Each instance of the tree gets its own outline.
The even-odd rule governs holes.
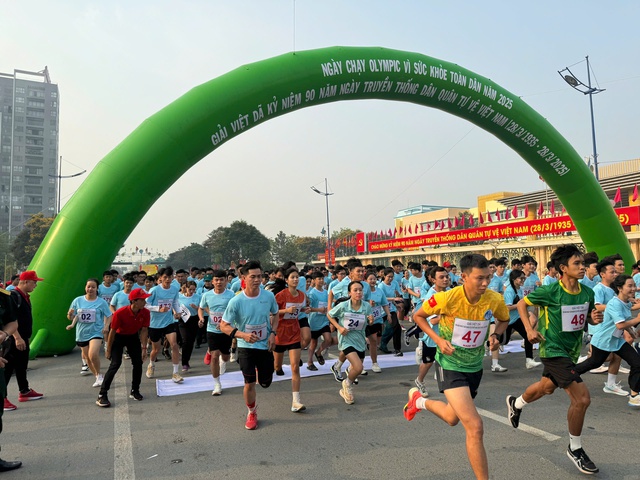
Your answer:
[[[301,258],[302,254],[296,243],[297,236],[287,235],[284,232],[280,231],[272,241],[271,239],[271,255],[275,264],[280,265],[288,261],[306,261]]]
[[[211,253],[209,249],[202,245],[197,243],[191,243],[191,244],[169,254],[165,263],[177,269],[183,268],[184,269],[194,266],[202,267],[211,265]]]
[[[264,235],[254,226],[249,224],[245,220],[234,221],[229,227],[219,227],[211,232],[203,244],[210,252],[213,263],[224,265],[229,265],[233,261],[250,259],[252,260],[269,261],[270,245],[269,239]]]
[[[0,281],[4,282],[7,279],[16,272],[16,270],[13,257],[11,253],[11,246],[7,234],[2,234],[0,237]]]
[[[300,252],[300,261],[306,262],[310,262],[317,259],[318,255],[324,253],[326,245],[326,241],[321,237],[296,237],[295,242],[296,246]]]
[[[11,246],[11,251],[16,262],[19,268],[26,268],[30,263],[52,224],[55,218],[51,217],[46,217],[41,213],[32,215],[24,225],[22,230],[15,238]]]

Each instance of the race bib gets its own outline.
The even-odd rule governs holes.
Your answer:
[[[219,329],[219,326],[222,319],[223,315],[224,312],[211,312],[210,310],[209,315],[209,324]]]
[[[536,288],[535,284],[534,286],[532,286],[522,287],[523,295],[525,296],[529,294],[535,290]]]
[[[111,301],[113,297],[112,295],[103,295],[100,297],[107,302],[107,304],[111,305]]]
[[[485,339],[488,327],[490,322],[486,321],[475,321],[457,318],[455,318],[451,344],[464,348],[476,348],[482,345]]]
[[[96,321],[96,310],[94,309],[79,309],[78,312],[78,321],[81,323],[95,323]]]
[[[318,308],[321,309],[328,307],[328,303],[327,302],[323,302],[322,301],[318,302]]]
[[[187,306],[183,304],[181,304],[180,307],[180,312],[181,318],[184,322],[188,321],[191,315],[191,314]]]
[[[301,303],[286,303],[285,306],[286,309],[289,309],[290,307],[294,307],[294,313],[286,313],[283,315],[283,319],[297,319],[301,309],[305,306]]]
[[[584,328],[587,317],[589,304],[587,303],[577,305],[564,305],[561,307],[562,323],[562,331],[567,332],[573,332],[583,330]]]
[[[366,319],[364,314],[354,313],[344,313],[343,327],[350,331],[356,331],[363,330],[366,324]]]
[[[419,287],[417,287],[413,289],[414,291],[417,295],[417,297],[420,297],[421,295],[421,288]]]
[[[267,335],[267,322],[260,324],[249,324],[245,325],[244,332],[257,335],[260,341],[266,339]]]
[[[158,300],[158,305],[160,313],[164,313],[172,310],[173,301],[170,299],[160,299],[162,300]]]
[[[372,307],[372,314],[376,320],[377,319],[381,318],[385,315],[384,310],[382,306],[375,306],[377,307]]]
[[[620,329],[618,329],[617,326],[613,332],[612,336],[616,338],[622,338],[623,336],[624,330]]]

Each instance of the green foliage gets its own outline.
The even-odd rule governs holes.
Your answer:
[[[169,255],[164,263],[167,265],[171,265],[175,269],[187,269],[192,266],[202,267],[211,265],[211,253],[209,249],[202,245],[197,243],[192,243],[188,246],[185,246]]]
[[[296,237],[294,241],[300,253],[300,257],[298,257],[301,262],[310,262],[316,260],[318,255],[324,253],[326,245],[326,241],[320,237]]]
[[[232,261],[237,262],[242,259],[247,259],[265,261],[270,261],[270,242],[268,238],[261,233],[255,226],[249,224],[243,220],[235,221],[228,227],[220,227],[212,231],[203,244],[210,252],[212,262],[226,266],[230,265]]]
[[[272,241],[271,239],[271,254],[273,261],[276,265],[280,265],[288,261],[301,261],[301,252],[296,243],[296,237],[292,235],[286,235],[284,232],[280,231]]]
[[[45,217],[41,212],[31,216],[29,220],[25,223],[23,229],[14,239],[11,245],[11,252],[15,260],[18,267],[23,269],[28,266],[42,242],[53,222],[54,217]]]

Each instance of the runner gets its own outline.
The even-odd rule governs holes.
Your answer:
[[[368,302],[363,301],[363,284],[357,280],[349,282],[348,289],[349,299],[338,304],[327,315],[328,319],[338,332],[338,340],[339,356],[338,360],[331,368],[336,380],[341,382],[342,387],[339,393],[347,405],[355,402],[352,389],[352,385],[363,370],[362,360],[365,356],[366,345],[365,326],[373,324],[374,320],[371,307]],[[342,377],[341,368],[345,360],[349,360],[350,365],[347,378]]]
[[[76,343],[81,349],[83,356],[86,360],[89,368],[96,378],[93,387],[100,387],[103,381],[103,377],[100,372],[100,361],[99,352],[104,337],[108,332],[112,314],[106,301],[98,297],[99,280],[91,278],[87,280],[85,287],[85,295],[78,297],[72,301],[67,317],[72,322],[77,315],[76,334]]]
[[[318,370],[312,360],[314,355],[320,365],[324,365],[325,361],[322,351],[326,349],[338,341],[331,334],[330,324],[326,315],[328,311],[328,292],[323,289],[324,281],[324,275],[320,272],[314,272],[312,275],[312,287],[309,291],[308,295],[310,307],[309,321],[311,330],[311,340],[308,352],[308,358],[307,369],[313,371]],[[318,344],[318,338],[322,338],[322,342]]]
[[[185,307],[190,316],[185,320],[182,316],[178,321],[178,327],[182,341],[181,348],[182,372],[186,373],[191,369],[190,362],[197,334],[199,318],[198,317],[198,309],[201,302],[201,295],[196,293],[197,285],[196,281],[186,281],[182,286],[181,292],[178,297],[180,304]]]
[[[371,294],[369,302],[372,308],[372,314],[374,318],[374,323],[365,327],[366,336],[369,341],[369,353],[372,363],[372,370],[375,374],[383,372],[377,362],[378,351],[378,342],[382,334],[383,326],[387,323],[392,323],[389,305],[390,305],[385,293],[385,290],[376,288],[377,276],[375,272],[371,271],[367,275],[366,279],[371,291]]]
[[[561,245],[552,253],[551,260],[562,278],[557,282],[537,289],[518,301],[518,312],[521,318],[526,318],[528,306],[536,305],[544,308],[543,317],[537,326],[537,332],[528,322],[523,322],[529,339],[533,343],[541,342],[539,355],[544,366],[541,380],[529,386],[520,397],[507,396],[508,417],[513,427],[517,429],[522,410],[526,405],[554,392],[558,388],[564,389],[571,401],[567,415],[570,441],[567,451],[567,455],[581,472],[588,474],[598,473],[598,469],[582,448],[581,437],[585,414],[590,402],[589,392],[576,369],[575,363],[578,358],[582,344],[582,333],[586,322],[601,323],[604,315],[595,308],[593,290],[580,284],[578,280],[584,276],[585,270],[582,252],[574,245]]]
[[[151,313],[149,332],[149,338],[152,343],[152,348],[146,373],[146,378],[155,378],[155,363],[161,348],[161,340],[163,335],[169,343],[171,352],[170,354],[173,368],[172,379],[175,383],[183,383],[183,377],[178,373],[180,366],[180,354],[177,339],[177,319],[180,318],[179,288],[172,284],[173,276],[173,270],[171,266],[159,269],[158,276],[160,283],[150,290],[150,296],[147,300],[147,307]]]
[[[122,363],[124,348],[128,351],[132,365],[132,371],[131,388],[129,397],[139,402],[144,399],[140,392],[140,386],[142,375],[142,365],[147,355],[146,347],[147,343],[148,327],[150,323],[150,312],[145,308],[146,300],[150,295],[142,289],[137,289],[129,293],[129,305],[120,308],[112,315],[111,327],[108,338],[105,358],[111,362],[103,381],[100,390],[96,403],[99,407],[108,408],[111,404],[108,398],[108,392],[112,382]]]
[[[213,289],[205,292],[202,296],[198,310],[200,328],[206,324],[208,349],[205,358],[205,364],[209,364],[214,383],[213,396],[217,396],[223,393],[219,375],[226,373],[226,364],[229,360],[232,339],[221,331],[220,326],[224,312],[229,302],[236,295],[226,288],[227,280],[227,273],[223,270],[214,270],[211,275],[212,279]]]
[[[110,309],[113,313],[122,307],[130,305],[129,296],[131,292],[134,285],[134,279],[133,274],[129,273],[124,275],[123,280],[123,289],[115,293],[112,298],[110,302]]]
[[[485,257],[475,254],[463,256],[460,262],[462,285],[445,292],[435,293],[413,317],[420,327],[437,345],[436,360],[438,364],[436,368],[439,390],[445,395],[447,403],[424,398],[418,388],[412,388],[409,392],[409,400],[404,409],[404,417],[410,422],[420,410],[427,409],[452,426],[461,422],[466,432],[466,442],[468,458],[475,475],[480,479],[488,479],[488,463],[483,441],[483,422],[475,407],[474,401],[482,376],[482,364],[485,343],[492,315],[498,322],[495,333],[490,336],[491,349],[499,348],[498,336],[507,328],[509,315],[501,295],[487,289],[492,277],[488,262]],[[439,336],[430,327],[426,318],[432,315],[440,315]]]
[[[275,339],[274,368],[276,375],[284,375],[282,368],[284,352],[288,351],[291,370],[292,398],[291,412],[300,412],[306,409],[300,398],[300,369],[301,345],[301,330],[298,318],[299,312],[308,310],[305,292],[298,290],[299,278],[299,272],[293,265],[285,273],[287,288],[275,295],[279,310],[279,317]]]
[[[591,339],[591,356],[586,360],[576,365],[576,370],[580,375],[600,366],[612,352],[627,361],[631,367],[630,374],[628,380],[631,392],[628,404],[633,407],[640,407],[640,397],[638,393],[640,389],[640,356],[630,344],[625,341],[623,334],[626,330],[633,338],[637,337],[632,327],[640,323],[639,315],[632,319],[631,311],[640,309],[640,303],[631,303],[635,296],[635,283],[632,277],[623,274],[616,277],[612,285],[614,292],[618,295],[607,303],[604,313],[604,319]],[[610,384],[606,382],[603,391],[607,393],[612,393]]]
[[[258,261],[249,261],[242,268],[242,276],[245,283],[245,289],[229,301],[220,325],[221,332],[238,339],[238,358],[245,383],[243,391],[243,396],[249,412],[244,427],[249,430],[255,430],[258,426],[256,399],[256,382],[262,387],[267,388],[271,385],[274,368],[273,350],[275,346],[275,335],[278,319],[278,305],[273,294],[260,288],[262,276],[262,267]]]
[[[99,285],[98,290],[98,296],[104,300],[109,306],[112,299],[116,292],[120,290],[118,284],[114,283],[114,277],[111,270],[108,270],[103,273],[103,282]]]

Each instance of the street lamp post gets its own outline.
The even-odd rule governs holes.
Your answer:
[[[310,187],[316,193],[325,197],[326,205],[327,230],[327,265],[331,265],[331,238],[330,227],[329,208],[328,197],[334,193],[328,193],[328,185],[327,178],[325,178],[325,192],[321,191],[314,186]]]
[[[594,167],[595,178],[599,181],[598,162],[596,143],[594,116],[592,95],[605,91],[605,89],[601,89],[591,86],[591,74],[590,70],[589,57],[586,55],[587,73],[587,85],[581,81],[572,73],[568,67],[562,70],[558,71],[560,75],[571,87],[585,95],[589,95],[592,136]]]
[[[67,179],[77,177],[86,173],[86,169],[78,173],[73,174],[64,176],[61,174],[62,164],[62,156],[59,157],[58,174],[56,175],[50,175],[48,176],[57,179],[56,185],[57,183],[57,209],[56,214],[60,214],[61,204],[61,179]]]

